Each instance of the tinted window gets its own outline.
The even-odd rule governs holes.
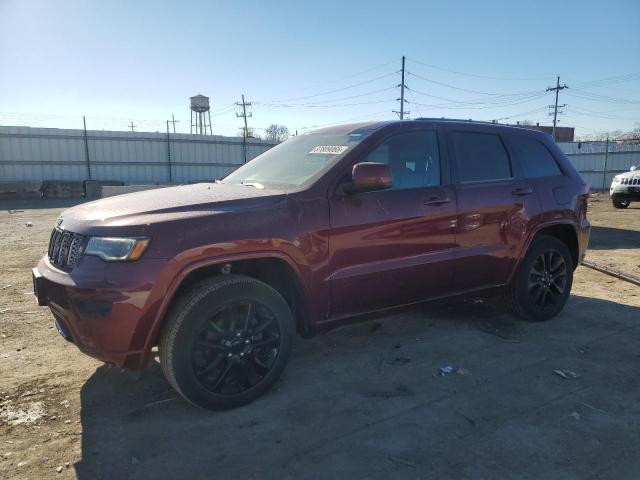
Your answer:
[[[433,131],[421,131],[419,132],[412,132],[396,135],[383,143],[365,157],[364,161],[382,163],[389,165],[392,177],[393,189],[404,189],[440,185],[440,166],[437,133]]]
[[[486,181],[512,178],[512,171],[508,155],[499,136],[494,134],[467,132],[452,132],[460,182]]]
[[[562,174],[555,160],[545,146],[536,139],[523,136],[511,136],[509,140],[510,145],[521,167],[525,177],[530,178],[561,175]]]

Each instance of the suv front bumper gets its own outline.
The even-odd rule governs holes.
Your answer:
[[[611,198],[615,200],[628,201],[640,201],[640,185],[621,185],[619,184],[610,188],[610,194]]]
[[[49,307],[55,320],[56,329],[67,340],[72,342],[84,353],[100,360],[126,368],[142,368],[146,360],[146,349],[148,335],[164,296],[155,287],[157,280],[168,260],[143,259],[137,262],[109,264],[95,257],[84,257],[73,271],[65,272],[52,265],[45,255],[32,271],[34,291],[38,305]]]

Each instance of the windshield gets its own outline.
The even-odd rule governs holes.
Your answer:
[[[223,179],[221,183],[242,184],[259,188],[294,189],[309,185],[327,171],[364,138],[368,135],[368,132],[352,132],[348,133],[313,133],[293,137],[265,152],[241,167]]]

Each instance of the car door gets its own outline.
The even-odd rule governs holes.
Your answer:
[[[507,280],[517,259],[529,219],[539,208],[531,183],[522,178],[516,164],[512,160],[501,136],[496,129],[486,130],[449,131],[448,138],[453,158],[456,196],[458,200],[454,278],[454,289],[459,293],[504,284]]]
[[[360,161],[386,163],[390,168],[393,186],[387,190],[346,195],[337,192],[329,198],[331,229],[329,238],[332,303],[332,313],[334,317],[369,311],[391,306],[409,303],[445,294],[451,289],[454,242],[454,224],[456,208],[455,192],[450,183],[449,168],[442,151],[440,135],[436,129],[420,129],[395,134],[385,139],[369,152],[349,165],[349,173],[353,164]]]
[[[571,210],[571,205],[576,187],[574,178],[569,175],[565,175],[551,152],[543,142],[529,133],[516,132],[505,136],[505,140],[520,169],[537,194],[541,212],[545,212],[549,216],[567,216],[567,209]]]

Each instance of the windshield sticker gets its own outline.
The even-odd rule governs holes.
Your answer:
[[[332,146],[326,145],[328,146],[316,146],[308,153],[313,154],[331,154],[336,155],[341,154],[348,149],[348,146]]]

